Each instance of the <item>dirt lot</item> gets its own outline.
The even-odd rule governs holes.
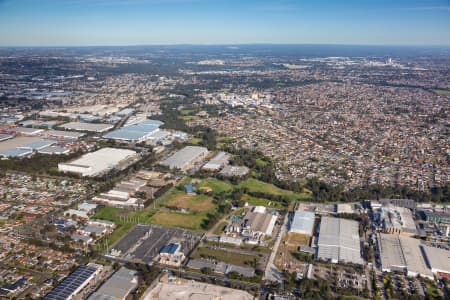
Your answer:
[[[296,257],[292,254],[298,253],[298,246],[309,246],[310,242],[310,236],[296,233],[286,233],[283,237],[279,247],[278,252],[274,261],[276,266],[281,269],[286,269],[295,270],[302,267],[305,263],[304,259],[298,260],[302,257]]]

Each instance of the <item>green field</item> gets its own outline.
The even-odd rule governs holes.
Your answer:
[[[119,208],[109,207],[102,207],[97,213],[92,216],[93,219],[99,219],[111,221],[116,223],[120,221],[119,220],[118,213],[123,210]]]
[[[201,224],[202,226],[203,221],[207,219],[206,213],[191,213],[189,214],[174,212],[159,211],[150,218],[150,223],[163,225],[171,227],[179,227],[198,231],[202,230]]]
[[[191,144],[197,145],[203,140],[199,138],[192,138],[188,140],[188,143]]]
[[[190,211],[197,212],[202,212],[214,210],[215,206],[211,198],[205,195],[197,194],[199,195],[189,195],[182,191],[176,190],[168,197],[164,204],[168,207],[176,207],[182,209],[186,209]]]
[[[263,167],[267,165],[267,162],[266,161],[259,158],[257,158],[256,161],[256,165],[259,167]]]
[[[197,189],[202,189],[206,190],[210,189],[215,193],[228,192],[232,190],[233,189],[233,185],[227,182],[222,181],[214,178],[208,178],[203,180],[198,184],[197,185]]]
[[[279,209],[283,209],[284,208],[283,204],[279,202],[273,201],[267,199],[250,196],[246,194],[241,199],[247,202],[251,205],[258,206],[263,206],[271,208]]]
[[[184,121],[188,121],[195,120],[199,119],[199,117],[194,115],[182,115],[184,116],[180,116],[179,119],[182,119]]]
[[[434,89],[431,91],[439,95],[450,95],[450,90],[440,89]]]
[[[255,192],[255,193],[259,192],[272,195],[279,196],[286,196],[289,200],[293,201],[304,200],[310,198],[310,192],[308,191],[301,193],[296,193],[287,190],[281,189],[272,184],[266,183],[253,178],[249,178],[238,185],[241,187],[245,187],[251,192]]]
[[[217,138],[217,148],[223,148],[223,147],[232,143],[236,140],[231,137],[226,136],[222,136],[222,137]]]
[[[194,109],[182,109],[180,112],[180,114],[185,116],[194,114],[197,111]]]
[[[184,190],[174,189],[172,193],[161,199],[158,203],[158,208],[165,207],[164,210],[161,209],[149,218],[147,222],[173,227],[179,227],[194,230],[202,230],[201,224],[208,219],[207,214],[216,210],[216,205],[213,203],[212,198],[207,195],[202,194],[188,195]],[[187,183],[192,181],[194,179],[187,177],[177,186],[182,186]],[[168,211],[167,208],[171,209],[173,208],[186,209],[186,213],[175,211]]]
[[[218,249],[212,249],[204,247],[198,247],[192,255],[193,258],[200,259],[201,257],[208,258],[213,258],[219,261],[236,265],[243,266],[247,266],[256,259],[256,264],[259,260],[259,257],[250,255],[237,253]]]
[[[117,224],[117,225],[129,223],[144,223],[148,222],[149,217],[153,214],[153,211],[148,208],[143,210],[135,211],[130,211],[125,209],[112,207],[102,207],[96,214],[91,217],[94,219],[99,219],[111,221]]]

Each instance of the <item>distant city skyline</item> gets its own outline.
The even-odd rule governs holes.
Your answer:
[[[283,44],[347,44],[370,45],[417,45],[421,46],[450,45],[450,2],[443,0],[353,0],[339,1],[319,0],[315,1],[279,0],[134,0],[0,0],[0,46],[107,46],[185,44],[247,44],[260,43]]]

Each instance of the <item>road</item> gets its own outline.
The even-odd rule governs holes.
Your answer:
[[[283,236],[287,230],[289,218],[289,213],[287,213],[284,220],[283,224],[281,226],[279,231],[268,262],[266,267],[265,274],[263,279],[270,281],[277,281],[281,284],[283,282],[282,273],[275,265],[274,262],[281,240]]]

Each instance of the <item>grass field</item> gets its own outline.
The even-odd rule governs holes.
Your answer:
[[[286,196],[289,200],[293,201],[309,199],[311,196],[309,191],[305,191],[304,193],[296,193],[287,190],[281,189],[272,184],[266,183],[253,178],[249,178],[238,185],[241,187],[245,187],[251,192],[260,192],[268,194]]]
[[[135,211],[131,211],[119,208],[111,207],[102,207],[96,214],[91,217],[94,219],[99,219],[111,221],[118,225],[128,223],[146,223],[153,213],[154,211],[148,208],[143,210]]]
[[[184,116],[179,116],[179,119],[181,119],[185,121],[188,121],[195,120],[199,119],[199,117],[194,115],[182,115]]]
[[[188,140],[188,143],[191,144],[197,145],[203,140],[199,138],[192,138]]]
[[[206,213],[191,213],[189,214],[174,212],[159,211],[151,217],[149,221],[150,223],[163,225],[171,227],[179,227],[198,231],[202,230],[201,225],[206,218],[207,220]]]
[[[95,214],[94,214],[92,218],[97,219],[99,219],[111,221],[116,223],[119,222],[119,213],[124,210],[123,209],[111,207],[103,207]]]
[[[235,139],[231,137],[227,136],[222,136],[217,138],[217,147],[220,148],[230,144],[236,141],[235,140]]]
[[[282,203],[273,201],[267,199],[254,197],[246,194],[242,197],[242,199],[250,204],[250,205],[263,206],[271,208],[279,209],[283,209],[284,207]]]
[[[439,95],[450,95],[450,90],[438,89],[434,89],[431,91]]]
[[[267,164],[267,162],[259,158],[255,160],[257,161],[256,162],[257,166],[262,167],[266,166]]]
[[[184,192],[176,190],[166,202],[166,206],[186,209],[190,211],[197,212],[202,212],[209,211],[215,208],[211,198],[205,195],[189,195]]]
[[[191,115],[195,113],[197,111],[194,109],[182,109],[180,112],[180,114],[185,116],[187,115]]]
[[[219,261],[236,265],[243,266],[249,266],[248,263],[253,262],[256,258],[256,263],[258,263],[260,257],[250,255],[237,253],[218,249],[212,249],[204,247],[198,247],[192,255],[192,257],[198,259],[202,257],[206,257],[213,258]]]
[[[198,189],[210,189],[215,193],[227,192],[232,190],[233,189],[233,185],[229,183],[213,178],[209,178],[202,180],[197,186]]]
[[[172,227],[178,227],[195,230],[202,230],[201,225],[207,218],[207,213],[215,211],[216,206],[213,202],[211,197],[202,194],[190,195],[186,193],[182,190],[174,189],[172,193],[163,198],[159,202],[159,208],[163,207],[172,208],[174,207],[187,210],[189,212],[185,213],[174,211],[159,210],[148,219],[148,222]],[[189,177],[188,177],[178,185],[183,185],[193,180]]]

